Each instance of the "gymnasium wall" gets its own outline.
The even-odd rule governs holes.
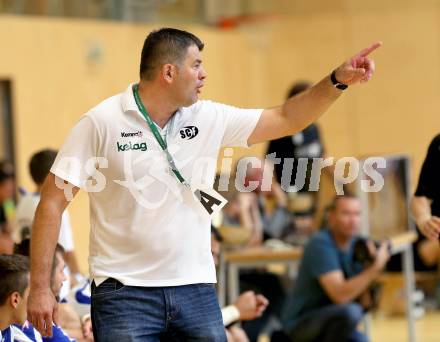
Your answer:
[[[413,173],[418,174],[429,141],[440,127],[437,113],[440,107],[440,100],[436,93],[440,87],[440,29],[439,24],[440,6],[431,1],[419,2],[407,0],[397,7],[370,4],[362,10],[357,7],[346,6],[316,12],[304,10],[297,15],[282,17],[243,29],[220,31],[199,26],[183,27],[196,33],[205,41],[204,62],[209,77],[201,97],[245,107],[267,107],[281,103],[290,84],[297,79],[319,80],[347,57],[376,40],[383,40],[384,46],[374,55],[377,65],[377,74],[372,82],[348,90],[320,121],[328,155],[337,157],[406,152],[413,158]],[[155,26],[79,20],[0,16],[0,78],[12,80],[18,178],[19,184],[32,189],[26,162],[35,150],[46,147],[58,148],[69,130],[85,111],[110,95],[125,90],[129,82],[137,80],[139,54],[145,35]],[[80,193],[70,207],[76,245],[82,270],[86,270],[88,235],[88,208],[87,195]],[[238,149],[235,154],[237,158],[245,153],[258,155],[263,153],[266,145],[260,144],[249,150]]]

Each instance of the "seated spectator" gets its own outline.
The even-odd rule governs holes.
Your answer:
[[[30,341],[17,325],[21,326],[25,323],[27,315],[27,302],[29,291],[29,262],[27,257],[19,255],[0,255],[0,341],[5,342],[25,341]]]
[[[222,313],[224,325],[227,327],[227,334],[228,342],[249,342],[245,332],[240,328],[236,326],[232,326],[232,324],[238,321],[246,321],[253,320],[261,316],[269,304],[268,300],[263,295],[257,295],[252,291],[248,291],[241,294],[233,304],[222,308]],[[212,226],[211,243],[211,248],[215,264],[218,265],[219,261],[220,247],[221,237],[217,230]]]
[[[284,309],[283,316],[283,326],[292,341],[367,341],[366,336],[358,331],[357,327],[363,316],[368,294],[368,288],[377,277],[389,258],[387,244],[383,243],[377,251],[372,244],[369,246],[374,260],[372,264],[364,268],[353,260],[353,247],[360,227],[361,204],[358,198],[348,195],[343,195],[335,198],[329,214],[329,229],[324,229],[313,236],[305,248],[297,279]]]
[[[49,149],[45,149],[37,152],[31,158],[29,164],[29,170],[36,187],[35,192],[29,193],[22,191],[23,194],[17,206],[16,215],[16,224],[14,230],[14,236],[17,243],[23,239],[30,238],[32,225],[37,207],[40,200],[40,191],[44,181],[49,172],[52,165],[57,155],[57,151]],[[69,214],[66,209],[62,215],[60,233],[58,241],[65,251],[65,258],[71,277],[70,279],[73,285],[74,285],[83,278],[80,273],[76,257]],[[69,288],[63,290],[62,297],[67,295]]]
[[[15,208],[13,197],[14,199],[15,192],[14,171],[12,165],[6,162],[0,162],[0,253],[12,254],[13,249],[12,228],[12,224]]]
[[[60,304],[59,309],[60,325],[53,325],[52,329],[53,333],[53,337],[42,337],[42,340],[48,342],[52,341],[56,342],[85,341],[93,341],[93,337],[89,335],[85,336],[83,332],[86,328],[81,326],[80,318],[75,313],[72,319],[66,319],[65,309],[66,310],[65,304]],[[64,272],[65,264],[63,247],[59,244],[57,244],[53,261],[52,270],[51,289],[57,301],[60,301],[60,293],[63,283],[66,279],[66,276]],[[23,328],[23,332],[32,340],[36,342],[40,341],[41,336],[37,330],[29,323],[27,322]],[[30,248],[29,239],[25,239],[20,244],[15,246],[15,253],[27,256],[29,256]],[[74,312],[72,308],[70,312]],[[72,322],[73,319],[76,322]]]
[[[273,177],[273,173],[270,165],[262,162],[255,168],[255,158],[247,158],[240,161],[238,165],[244,169],[237,169],[236,175],[238,180],[244,180],[244,185],[234,181],[238,191],[232,202],[228,204],[223,212],[223,222],[235,223],[242,228],[250,231],[250,237],[245,246],[254,247],[262,246],[264,240],[283,237],[284,232],[288,231],[291,223],[291,217],[287,209],[287,197]],[[262,294],[269,300],[270,304],[264,314],[256,320],[245,322],[242,325],[251,341],[256,341],[260,333],[266,328],[273,329],[268,324],[274,322],[274,326],[278,324],[285,295],[285,291],[282,284],[280,276],[267,271],[264,267],[240,270],[240,292],[251,291]],[[248,192],[243,192],[243,187]]]
[[[232,248],[240,246],[249,246],[250,237],[254,234],[254,222],[250,220],[241,221],[243,218],[247,218],[248,216],[241,213],[242,209],[250,212],[250,218],[251,217],[259,217],[258,206],[248,202],[248,199],[252,200],[253,195],[247,196],[238,193],[234,186],[231,186],[229,190],[225,191],[221,191],[218,187],[218,180],[220,176],[217,176],[214,188],[216,190],[228,201],[219,213],[213,216],[212,223],[215,227],[221,228],[223,241],[227,246]]]
[[[287,233],[292,226],[291,216],[287,209],[287,196],[282,190],[279,183],[274,178],[270,168],[271,166],[268,161],[260,161],[261,165],[256,167],[252,166],[249,158],[249,162],[245,160],[240,162],[240,165],[247,165],[245,170],[237,170],[238,174],[245,171],[244,183],[244,187],[253,191],[249,192],[244,192],[239,189],[238,200],[240,204],[240,221],[246,226],[252,227],[253,231],[248,246],[258,246],[265,240],[273,238],[280,239]]]

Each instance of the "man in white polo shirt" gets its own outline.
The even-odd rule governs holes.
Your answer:
[[[201,53],[204,44],[193,33],[167,28],[150,33],[145,40],[141,56],[139,84],[130,85],[125,91],[102,102],[83,116],[70,133],[60,151],[43,188],[32,231],[31,287],[28,311],[28,318],[43,335],[51,335],[52,320],[57,316],[56,302],[49,285],[51,263],[62,213],[80,187],[89,193],[91,217],[90,250],[89,260],[92,282],[92,316],[95,340],[100,341],[156,341],[160,340],[222,341],[226,339],[214,287],[216,281],[214,264],[210,249],[210,214],[221,202],[207,187],[213,184],[215,173],[215,161],[221,146],[245,146],[298,132],[315,120],[336,100],[348,85],[369,80],[374,72],[374,63],[366,56],[381,45],[376,43],[348,60],[317,84],[299,96],[288,100],[284,105],[268,109],[241,109],[209,101],[197,100],[207,75],[203,68]]]

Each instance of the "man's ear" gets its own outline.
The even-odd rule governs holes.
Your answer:
[[[10,296],[10,303],[13,308],[16,309],[20,303],[21,299],[22,299],[19,293],[17,292],[13,292]]]
[[[177,74],[177,70],[176,66],[173,65],[168,63],[163,65],[161,71],[162,77],[167,83],[171,83],[173,81]]]

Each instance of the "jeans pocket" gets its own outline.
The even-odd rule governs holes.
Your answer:
[[[125,286],[119,281],[113,278],[108,278],[98,286],[97,287],[93,281],[92,286],[92,297],[95,297],[94,298],[112,294],[116,293],[125,288]]]

